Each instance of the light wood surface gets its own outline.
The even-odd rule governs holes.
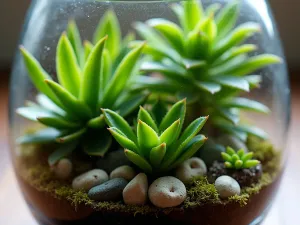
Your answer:
[[[300,143],[299,139],[300,123],[300,89],[298,90],[298,85],[293,85],[296,87],[293,93],[292,104],[292,120],[288,148],[290,152],[290,156],[281,187],[274,204],[263,225],[296,225],[300,224],[299,206],[300,198],[299,189],[300,191],[300,152],[298,147]],[[23,199],[15,178],[9,159],[7,140],[7,89],[6,82],[0,82],[0,89],[0,154],[0,225],[37,225],[37,224],[32,217]]]

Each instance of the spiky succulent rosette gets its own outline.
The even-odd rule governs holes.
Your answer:
[[[26,118],[43,124],[46,128],[19,138],[18,142],[22,144],[56,142],[59,144],[57,149],[49,158],[49,163],[53,164],[61,158],[69,154],[79,146],[89,155],[98,156],[104,156],[111,144],[112,140],[111,136],[105,128],[105,121],[100,109],[103,107],[118,111],[119,114],[125,117],[135,110],[141,104],[145,101],[147,95],[142,93],[137,94],[129,93],[127,86],[130,85],[130,80],[136,73],[140,56],[143,48],[143,44],[129,51],[127,47],[121,45],[121,34],[119,28],[116,24],[117,20],[111,10],[102,19],[95,35],[95,45],[86,42],[84,52],[77,25],[71,20],[67,32],[63,33],[58,43],[56,59],[56,70],[58,82],[53,81],[50,75],[45,71],[37,60],[23,47],[20,48],[27,70],[32,82],[40,93],[37,97],[37,103],[29,102],[26,107],[19,108],[17,111],[20,115]],[[103,37],[102,34],[109,34]],[[108,35],[111,35],[111,41]]]
[[[109,130],[118,143],[125,148],[125,154],[128,158],[131,161],[147,173],[168,171],[174,168],[184,161],[193,156],[205,142],[208,139],[203,135],[197,135],[207,121],[208,117],[200,117],[195,120],[186,127],[182,133],[182,130],[186,112],[186,100],[182,100],[173,105],[166,114],[154,108],[150,114],[144,107],[140,107],[137,120],[137,126],[136,130],[133,130],[124,118],[117,113],[108,109],[104,109],[103,112],[107,123],[110,127]]]
[[[185,1],[181,4],[174,4],[172,7],[179,20],[179,25],[171,21],[160,18],[153,18],[144,23],[136,22],[135,27],[140,36],[148,42],[145,51],[148,55],[148,59],[142,64],[141,69],[147,76],[141,76],[136,80],[135,89],[149,89],[154,92],[166,92],[175,95],[179,98],[186,97],[190,103],[194,103],[194,112],[200,111],[210,115],[210,121],[216,127],[237,136],[245,141],[249,133],[264,138],[266,134],[260,129],[239,124],[241,110],[247,110],[268,113],[269,109],[261,103],[245,98],[240,97],[241,94],[259,86],[262,76],[252,74],[263,67],[281,62],[279,57],[269,54],[250,56],[258,47],[254,44],[243,44],[247,39],[260,31],[259,23],[249,22],[239,25],[235,28],[239,12],[238,1],[232,1],[222,9],[216,4],[210,6],[204,11],[200,1]],[[151,76],[158,73],[163,76]],[[135,41],[133,45],[139,42]]]
[[[224,164],[226,168],[231,169],[246,169],[251,168],[256,166],[260,163],[258,160],[252,159],[253,157],[253,152],[245,153],[246,152],[242,149],[238,150],[237,152],[233,149],[231,147],[227,147],[226,152],[222,152],[221,154],[224,161],[225,161]]]

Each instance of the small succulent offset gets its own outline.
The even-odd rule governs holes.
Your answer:
[[[253,152],[245,153],[246,152],[242,149],[236,152],[231,147],[227,147],[226,152],[222,152],[222,157],[225,162],[224,164],[226,168],[231,169],[244,169],[251,168],[257,166],[260,162],[261,161],[251,159],[253,158]]]
[[[94,156],[104,156],[111,144],[112,140],[111,136],[105,128],[106,124],[100,109],[103,107],[118,111],[124,118],[146,101],[147,93],[130,93],[127,87],[138,69],[139,61],[144,44],[130,50],[125,46],[121,46],[120,28],[116,25],[117,20],[110,10],[102,19],[95,35],[95,45],[85,42],[85,51],[84,51],[77,26],[74,21],[70,21],[67,32],[63,33],[58,43],[56,59],[56,70],[58,82],[53,81],[50,75],[44,70],[40,64],[24,47],[20,48],[26,68],[33,83],[40,93],[37,98],[37,103],[29,102],[26,107],[19,108],[17,112],[23,117],[43,124],[47,128],[39,130],[35,133],[23,136],[18,140],[20,144],[35,143],[56,142],[60,144],[58,148],[49,158],[49,164],[53,164],[63,157],[69,154],[80,145],[86,154]],[[102,37],[102,33],[111,35]]]
[[[239,124],[240,116],[240,110],[247,110],[265,113],[269,112],[268,108],[261,103],[239,96],[244,92],[248,92],[252,89],[258,87],[261,81],[261,75],[252,75],[258,70],[266,66],[282,62],[279,57],[269,54],[253,54],[257,48],[256,45],[244,43],[248,38],[261,31],[259,24],[252,22],[248,22],[235,27],[239,13],[239,1],[232,1],[220,10],[220,5],[214,4],[204,10],[200,1],[185,1],[181,4],[174,4],[172,8],[178,18],[180,25],[162,18],[153,18],[144,23],[140,22],[135,23],[135,27],[140,36],[148,42],[145,48],[148,58],[141,66],[142,71],[150,76],[141,76],[136,80],[135,89],[143,89],[147,88],[154,92],[165,92],[175,95],[180,99],[186,97],[189,103],[198,108],[203,113],[210,115],[210,122],[217,128],[234,135],[245,141],[249,133],[266,139],[266,134],[257,128]],[[151,76],[158,73],[163,76]]]
[[[162,172],[170,170],[174,168],[187,159],[193,156],[205,142],[208,139],[203,135],[197,135],[207,121],[208,117],[199,117],[186,127],[182,133],[182,130],[186,112],[186,100],[182,100],[173,105],[165,115],[153,109],[152,112],[153,116],[145,109],[141,106],[138,115],[136,132],[131,128],[125,119],[115,112],[108,109],[103,109],[103,113],[107,122],[110,127],[109,130],[118,143],[125,148],[125,155],[135,164],[143,170],[148,173]]]

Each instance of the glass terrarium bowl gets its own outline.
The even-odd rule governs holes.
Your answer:
[[[33,2],[26,21],[20,47],[17,53],[12,75],[10,104],[11,152],[16,174],[25,199],[39,224],[142,224],[237,225],[259,224],[269,207],[279,184],[286,157],[285,144],[289,119],[289,87],[285,61],[276,27],[268,4],[264,0],[220,1],[144,1],[41,0]]]

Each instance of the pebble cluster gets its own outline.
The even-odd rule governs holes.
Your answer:
[[[97,201],[118,201],[123,200],[126,205],[145,205],[149,199],[154,206],[161,208],[175,207],[183,203],[187,196],[186,184],[194,177],[205,176],[207,173],[207,168],[206,164],[202,159],[195,157],[189,159],[180,164],[175,171],[175,177],[171,176],[160,177],[154,181],[149,186],[147,175],[143,173],[136,174],[136,171],[130,166],[128,164],[127,160],[118,151],[111,153],[109,157],[114,158],[113,154],[120,157],[116,161],[118,166],[114,168],[103,164],[101,168],[108,168],[108,172],[102,169],[94,169],[84,173],[74,178],[72,182],[72,188],[75,190],[79,190],[86,191],[90,199]],[[236,180],[229,176],[224,175],[217,178],[215,182],[215,186],[221,198],[224,199],[235,195],[239,195],[241,191],[240,185]],[[65,179],[69,178],[72,172],[72,162],[68,159],[61,159],[56,165],[51,168],[59,179]],[[123,161],[124,165],[120,165]]]

